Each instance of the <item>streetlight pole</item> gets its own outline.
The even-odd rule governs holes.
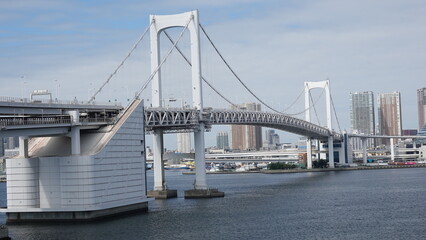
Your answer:
[[[21,94],[22,96],[22,101],[24,101],[25,95],[25,76],[21,75],[23,76],[20,76],[22,84]]]
[[[57,102],[59,97],[58,90],[58,80],[56,79],[53,81],[55,82],[56,92],[55,90],[56,94],[55,92],[55,98]]]

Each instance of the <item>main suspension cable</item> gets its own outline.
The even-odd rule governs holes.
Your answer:
[[[309,94],[310,100],[312,103],[315,115],[318,122],[318,125],[321,125],[317,112],[314,101],[313,100],[312,95],[309,90]]]
[[[333,99],[331,94],[331,90],[330,92],[330,97],[333,109],[334,114],[336,119],[337,124],[338,124],[339,131],[342,135],[342,131],[340,125],[340,124],[335,108]]]
[[[269,109],[277,113],[288,115],[273,108],[267,104],[254,94],[252,90],[249,89],[246,85],[239,77],[235,72],[230,66],[219,51],[218,49],[212,41],[208,34],[207,34],[205,30],[201,24],[199,24],[200,27],[203,32],[215,50],[227,67],[236,78],[250,94],[254,97],[261,103]]]
[[[201,75],[202,80],[215,92],[227,102],[233,106],[235,107],[239,107],[237,105],[232,102],[222,94],[215,88],[214,89],[213,85],[209,82]],[[184,54],[178,46],[176,44],[176,49],[188,64],[192,67],[192,63],[190,61]],[[172,38],[170,36],[165,30],[164,32],[165,34],[172,44],[174,44],[174,42]]]
[[[285,112],[295,105],[300,98],[303,94],[306,88],[306,86],[305,86],[294,101],[287,107],[282,111]]]
[[[89,102],[93,102],[98,94],[102,91],[102,90],[110,81],[117,73],[118,71],[124,64],[131,55],[135,50],[143,39],[154,22],[153,20],[148,27],[147,27],[142,35],[139,39],[134,45],[127,55],[116,68],[114,71],[101,86],[93,95],[89,100]]]
[[[299,112],[295,113],[287,114],[288,115],[293,116],[302,114],[314,107],[314,106],[319,100],[324,93],[325,91],[325,90],[324,88],[321,92],[321,93],[313,104],[309,107]]]

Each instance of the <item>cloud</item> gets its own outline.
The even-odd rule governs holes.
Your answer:
[[[245,82],[257,95],[276,108],[285,109],[299,94],[305,81],[315,81],[330,78],[333,97],[342,127],[349,130],[349,92],[370,90],[376,93],[402,91],[403,128],[417,128],[416,89],[424,87],[426,48],[425,3],[416,0],[402,1],[339,1],[335,0],[319,1],[187,1],[113,1],[105,3],[80,1],[4,1],[0,13],[0,65],[0,82],[7,83],[0,95],[17,96],[22,95],[22,75],[26,75],[27,89],[53,87],[52,83],[55,78],[61,83],[60,91],[63,97],[85,99],[93,89],[104,81],[120,62],[148,24],[150,14],[168,14],[199,9],[201,22],[226,59]],[[202,36],[202,47],[203,73],[224,95],[236,102],[255,101],[235,80]],[[137,53],[118,75],[117,80],[101,99],[108,101],[111,94],[118,94],[120,101],[126,101],[128,93],[135,89],[149,76],[149,44],[145,42],[138,49]],[[164,97],[184,95],[185,100],[190,98],[190,72],[174,53],[163,71],[167,88]],[[205,86],[206,105],[226,107],[226,103]],[[300,100],[290,111],[297,112],[304,108]],[[184,41],[180,45],[187,53],[189,44]],[[171,46],[164,41],[163,53]],[[173,36],[177,36],[180,30],[173,30]]]

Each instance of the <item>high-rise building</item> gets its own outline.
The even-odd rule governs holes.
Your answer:
[[[402,132],[402,124],[401,103],[400,92],[394,92],[392,93],[383,93],[379,95],[378,100],[378,112],[379,134],[383,135],[396,136],[400,136]],[[389,144],[388,140],[381,143]]]
[[[255,150],[253,149],[259,150],[262,146],[262,136],[261,127],[257,126],[241,125],[231,125],[232,139],[232,149],[249,150]],[[232,108],[234,109],[252,111],[261,111],[261,105],[254,103],[245,103],[237,106]]]
[[[222,149],[229,149],[229,139],[228,132],[218,132],[217,135],[217,148]]]
[[[375,124],[374,101],[374,97],[373,92],[369,91],[365,92],[358,92],[350,93],[350,111],[351,129],[352,133],[357,134],[361,134],[374,135],[376,132],[375,128],[376,124]],[[367,147],[369,148],[374,147],[374,139],[367,139]],[[360,149],[361,146],[360,139],[355,139],[359,142],[353,144],[355,149]]]
[[[278,134],[275,133],[275,130],[269,129],[268,128],[265,132],[265,142],[268,146],[267,147],[271,148],[275,147],[280,143],[280,139]]]
[[[426,88],[422,88],[417,90],[417,99],[418,113],[418,117],[419,131],[426,123]]]
[[[191,149],[191,142],[190,133],[177,133],[177,151],[183,153],[190,153]]]

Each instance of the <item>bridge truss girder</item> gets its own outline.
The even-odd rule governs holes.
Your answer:
[[[341,135],[330,131],[327,128],[296,118],[286,115],[265,112],[245,111],[219,110],[209,110],[205,111],[200,115],[198,110],[194,109],[177,109],[155,108],[145,108],[145,127],[147,132],[151,132],[157,128],[162,129],[168,132],[177,132],[192,129],[196,129],[200,123],[204,123],[209,129],[213,125],[253,125],[272,128],[312,138],[321,139],[326,139],[330,136],[334,136],[335,139],[340,139]]]

